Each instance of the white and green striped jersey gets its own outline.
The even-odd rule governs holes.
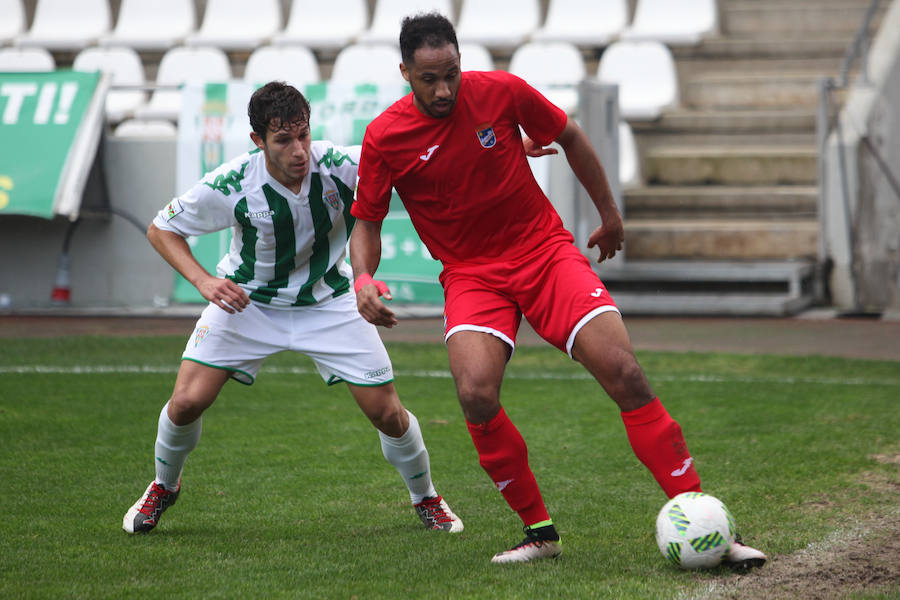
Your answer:
[[[173,200],[159,212],[153,222],[157,227],[186,237],[203,235],[231,227],[232,235],[230,249],[217,265],[217,276],[230,278],[246,290],[253,301],[279,308],[309,305],[349,292],[352,272],[345,260],[346,247],[355,219],[350,213],[356,184],[360,146],[340,147],[325,141],[314,141],[311,145],[310,171],[305,178],[299,194],[294,194],[271,176],[266,169],[264,153],[256,150],[237,157],[207,174],[190,190]]]

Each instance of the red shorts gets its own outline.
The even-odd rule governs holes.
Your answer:
[[[523,315],[542,338],[571,356],[575,336],[582,326],[599,313],[610,311],[619,312],[612,298],[584,255],[572,243],[557,243],[512,261],[481,264],[453,265],[445,268],[440,277],[445,297],[445,340],[458,331],[467,330],[489,333],[498,337],[514,348],[516,336]]]

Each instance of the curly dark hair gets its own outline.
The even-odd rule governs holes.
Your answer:
[[[455,47],[458,54],[459,48],[455,30],[451,22],[444,16],[436,12],[429,12],[403,18],[399,39],[401,55],[403,62],[409,64],[413,63],[413,53],[424,46],[439,48],[449,43]]]
[[[276,131],[280,129],[289,127],[297,123],[308,124],[310,116],[310,105],[301,92],[294,87],[281,81],[272,81],[257,89],[253,94],[248,104],[248,114],[252,130],[265,140],[267,130]]]

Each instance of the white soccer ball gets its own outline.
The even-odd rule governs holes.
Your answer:
[[[678,495],[668,501],[659,512],[656,523],[656,539],[660,551],[666,559],[683,569],[698,569],[715,567],[720,564],[725,554],[735,539],[735,526],[733,517],[725,505],[718,499],[708,494],[696,492],[686,492]]]

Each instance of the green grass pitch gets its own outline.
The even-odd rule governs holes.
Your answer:
[[[654,542],[654,521],[666,497],[631,452],[616,407],[580,367],[552,348],[518,348],[508,368],[502,391],[503,404],[529,444],[531,464],[565,546],[561,559],[526,565],[491,565],[490,556],[521,540],[521,524],[480,468],[456,400],[443,345],[390,344],[397,386],[404,403],[418,416],[430,451],[435,485],[466,524],[459,536],[423,530],[398,475],[382,458],[376,433],[343,386],[326,387],[306,358],[283,353],[270,359],[252,388],[231,382],[205,416],[203,438],[186,465],[182,496],[153,533],[131,537],[121,530],[122,516],[153,477],[153,448],[158,412],[170,393],[185,337],[77,337],[55,339],[4,340],[0,359],[0,598],[133,598],[146,593],[178,598],[670,598],[703,590],[727,571],[681,572],[664,561]],[[900,372],[897,363],[813,357],[638,353],[655,389],[683,429],[706,490],[729,505],[746,540],[774,556],[791,553],[826,538],[845,523],[897,502],[861,475],[876,472],[896,481],[896,468],[873,460],[872,454],[898,451]]]

